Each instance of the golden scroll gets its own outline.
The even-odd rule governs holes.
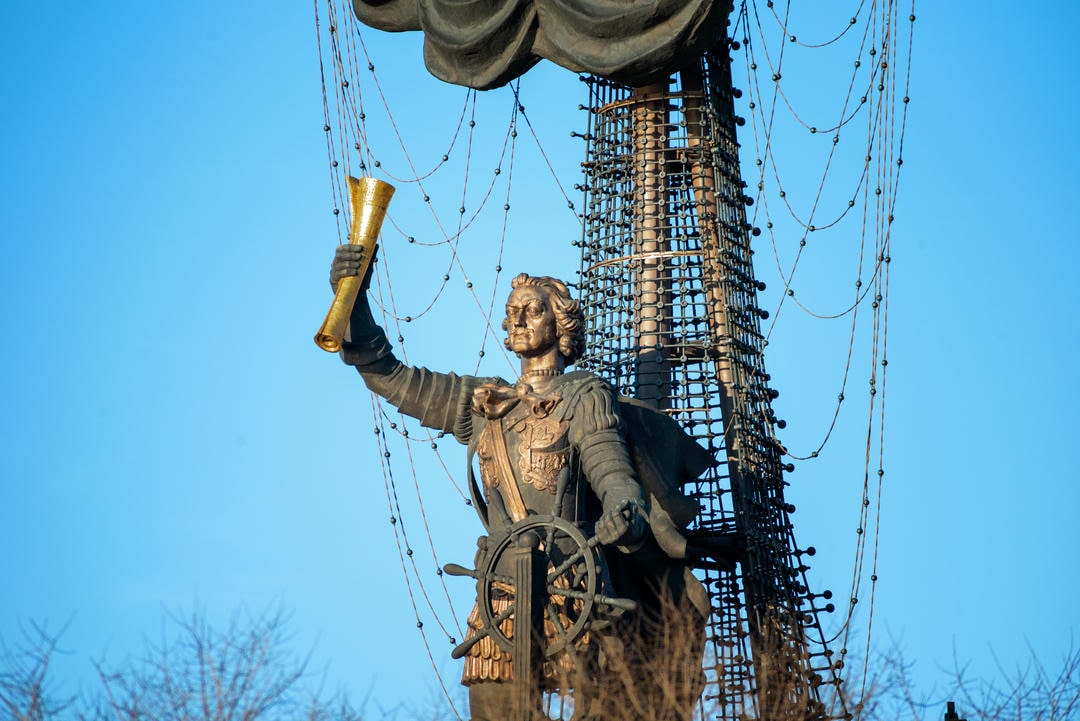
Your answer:
[[[348,182],[352,214],[349,243],[362,246],[365,250],[359,275],[342,278],[338,283],[334,298],[323,324],[314,337],[315,343],[326,352],[336,352],[340,350],[343,337],[359,291],[372,259],[377,238],[395,188],[388,183],[369,177],[358,179],[349,175]]]

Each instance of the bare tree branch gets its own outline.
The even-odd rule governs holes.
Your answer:
[[[90,719],[97,721],[279,721],[307,718],[320,721],[359,719],[343,698],[325,702],[304,693],[298,684],[306,676],[307,660],[289,652],[288,616],[279,609],[272,609],[255,616],[245,610],[234,614],[222,631],[215,630],[199,610],[187,616],[169,615],[171,636],[165,636],[157,643],[148,643],[141,658],[127,662],[122,670],[108,669],[104,663],[96,664],[103,691],[103,699]],[[332,704],[339,706],[332,712]]]
[[[57,651],[58,641],[63,632],[52,633],[43,625],[31,623],[29,628],[21,628],[22,643],[11,649],[0,639],[0,708],[14,721],[45,721],[54,717],[72,704],[72,698],[57,699],[50,686],[49,670],[53,656]]]

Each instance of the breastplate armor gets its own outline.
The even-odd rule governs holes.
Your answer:
[[[502,492],[508,509],[515,504],[507,495],[513,495],[515,489],[506,487],[508,482],[514,484],[527,510],[537,512],[550,512],[561,473],[569,464],[572,450],[568,440],[569,423],[548,412],[537,413],[527,403],[520,403],[501,419],[493,419],[486,423],[477,446],[481,478],[489,502],[492,493]],[[500,434],[504,442],[499,441],[495,434]],[[505,450],[505,458],[500,457]]]

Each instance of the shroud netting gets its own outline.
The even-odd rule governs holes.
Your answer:
[[[772,718],[841,718],[849,715],[840,692],[839,668],[826,646],[801,557],[814,552],[796,547],[789,515],[794,509],[784,500],[782,449],[774,434],[775,418],[762,354],[765,343],[759,324],[769,313],[759,308],[750,240],[760,232],[748,222],[745,209],[751,202],[740,175],[732,83],[726,44],[665,82],[633,90],[595,77],[584,78],[590,89],[580,285],[587,326],[587,349],[577,366],[599,374],[620,392],[651,403],[674,418],[721,462],[686,490],[703,508],[690,534],[702,539],[738,536],[747,550],[735,574],[705,564],[697,572],[711,595],[712,615],[707,626],[706,683],[700,714],[719,719]]]

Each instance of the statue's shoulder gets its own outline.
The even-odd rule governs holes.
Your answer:
[[[583,370],[575,370],[565,373],[561,378],[560,391],[564,397],[589,392],[601,392],[610,394],[614,398],[614,391],[608,383],[592,372]]]
[[[460,385],[463,391],[460,401],[467,404],[471,402],[473,393],[478,389],[484,387],[496,387],[500,388],[512,386],[514,384],[501,377],[495,376],[485,376],[463,375],[458,377],[460,381]]]
[[[575,416],[582,404],[592,412],[596,412],[598,407],[602,409],[613,409],[616,403],[617,395],[608,383],[598,376],[591,372],[582,370],[569,371],[561,376],[554,389],[561,396],[562,400],[560,404],[561,414],[567,418]]]

